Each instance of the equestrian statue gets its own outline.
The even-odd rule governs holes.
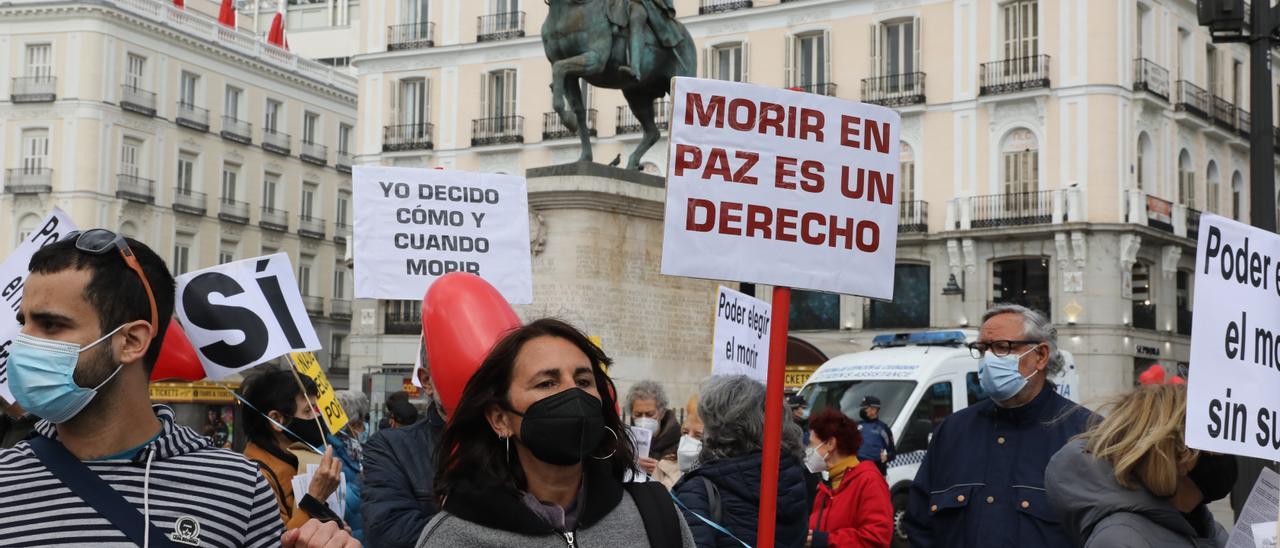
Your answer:
[[[550,8],[541,32],[545,52],[552,65],[553,107],[566,128],[579,134],[582,146],[579,161],[592,162],[592,152],[586,118],[582,80],[596,87],[621,90],[632,112],[643,129],[643,138],[628,160],[627,169],[639,169],[642,156],[661,136],[655,121],[654,102],[668,94],[672,77],[696,75],[696,48],[688,31],[676,18],[672,0],[545,0]]]

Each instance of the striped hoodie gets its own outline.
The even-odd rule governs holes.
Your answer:
[[[279,546],[284,531],[274,494],[255,466],[238,453],[212,447],[211,442],[191,429],[174,423],[174,410],[162,405],[152,406],[163,427],[159,437],[142,449],[132,460],[86,461],[87,466],[117,491],[153,524],[156,531],[178,545],[208,547],[256,547]],[[37,458],[26,441],[0,453],[0,546],[72,546],[130,547],[134,544],[121,532],[62,484]],[[43,420],[35,427],[39,434],[56,440],[55,426]]]

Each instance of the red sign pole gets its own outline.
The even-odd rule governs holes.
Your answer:
[[[760,501],[756,548],[773,548],[774,544],[778,479],[780,463],[781,439],[787,343],[791,289],[786,287],[775,287],[773,291],[770,350],[767,380],[765,423],[763,446]]]

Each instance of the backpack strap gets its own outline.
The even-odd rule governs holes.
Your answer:
[[[641,515],[649,545],[653,548],[677,547],[683,544],[680,523],[676,508],[666,488],[660,482],[647,482],[639,483],[629,482],[624,484],[626,490],[631,496]]]
[[[278,506],[285,522],[292,516],[292,508],[288,507],[285,500],[285,495],[276,475],[266,463],[257,459],[249,459],[258,466],[276,496]]]
[[[721,498],[718,489],[712,481],[705,476],[699,476],[707,492],[708,500],[708,507],[710,511],[712,520],[719,524],[722,520],[722,511]]]

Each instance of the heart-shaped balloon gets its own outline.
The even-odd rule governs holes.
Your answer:
[[[493,286],[478,276],[466,273],[455,272],[444,275],[434,282],[427,291],[422,306],[423,337],[431,379],[446,413],[451,415],[456,407],[467,383],[491,350],[509,331],[520,326],[521,322],[509,304]]]
[[[190,381],[196,381],[204,379],[206,374],[194,348],[177,320],[173,319],[169,322],[157,361],[151,375],[151,381],[171,379]]]
[[[1154,385],[1163,384],[1166,374],[1165,370],[1160,365],[1153,365],[1139,375],[1138,380],[1140,384],[1147,385]]]

